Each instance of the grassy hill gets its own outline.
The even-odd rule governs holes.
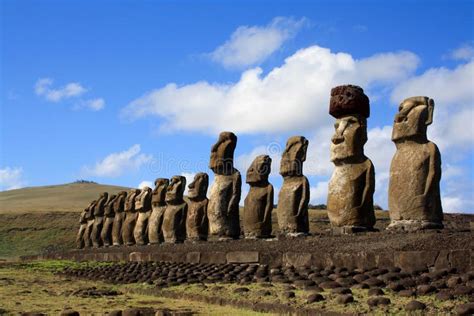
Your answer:
[[[120,191],[130,189],[126,187],[99,184],[93,183],[72,183],[68,184],[36,187],[31,187],[19,189],[0,192],[0,214],[5,214],[57,212],[79,212],[87,206],[89,202],[95,199],[103,192],[107,192],[110,194],[114,194]]]

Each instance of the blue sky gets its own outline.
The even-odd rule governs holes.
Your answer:
[[[325,203],[328,180],[332,171],[328,149],[334,119],[327,113],[330,88],[338,84],[349,83],[361,85],[372,100],[366,155],[374,161],[377,178],[375,201],[386,207],[389,163],[396,147],[390,142],[391,125],[399,102],[413,95],[428,95],[436,101],[434,124],[429,127],[429,138],[440,146],[443,163],[442,196],[445,211],[474,212],[473,106],[474,96],[474,7],[472,1],[399,1],[381,4],[377,1],[258,1],[223,2],[215,1],[16,1],[6,0],[1,3],[1,37],[0,190],[71,182],[80,179],[134,187],[156,178],[182,174],[189,177],[200,171],[211,173],[207,168],[210,148],[220,130],[231,130],[237,134],[236,165],[243,175],[255,155],[269,153],[273,158],[271,181],[277,191],[281,185],[278,158],[289,135],[304,135],[310,140],[305,171],[311,183],[311,203]],[[243,183],[244,196],[248,186]]]

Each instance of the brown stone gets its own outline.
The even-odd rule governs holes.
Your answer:
[[[97,202],[97,200],[93,200],[89,205],[86,212],[85,219],[87,222],[83,237],[84,243],[84,247],[88,248],[92,247],[92,242],[91,235],[94,222],[94,209],[95,205]]]
[[[259,261],[259,253],[256,251],[233,251],[227,253],[226,256],[227,263],[258,263]]]
[[[194,178],[193,182],[188,185],[188,210],[186,222],[186,229],[187,239],[192,241],[207,240],[209,225],[207,214],[207,209],[209,200],[206,198],[209,181],[208,173],[197,173]]]
[[[273,187],[268,181],[268,177],[271,171],[271,158],[267,155],[261,155],[256,157],[247,171],[246,182],[250,185],[250,189],[244,202],[243,221],[243,227],[245,238],[263,238],[271,236],[272,228],[272,221],[273,199],[274,191]]]
[[[366,118],[368,117],[369,105],[368,97],[363,92],[361,88],[354,86],[341,86],[333,89],[331,96],[330,114],[336,117],[335,132],[331,140],[331,161],[336,165],[329,184],[327,208],[331,224],[337,233],[353,233],[372,229],[375,223],[375,217],[373,205],[373,195],[375,188],[375,173],[373,164],[364,154],[364,146],[367,141],[367,125]],[[367,103],[359,103],[364,99]]]
[[[125,214],[125,218],[122,227],[122,235],[123,243],[128,246],[135,244],[134,236],[133,232],[135,227],[137,216],[135,209],[135,200],[136,196],[140,193],[140,189],[131,189],[129,193],[125,202],[124,210]]]
[[[149,218],[148,227],[148,238],[150,244],[156,244],[164,241],[162,230],[162,226],[164,214],[166,207],[166,203],[165,198],[167,189],[169,184],[169,180],[165,178],[159,178],[155,180],[155,187],[152,193],[151,204],[152,202],[152,210],[151,214]]]
[[[427,126],[431,124],[433,119],[434,101],[427,97],[412,97],[404,100],[400,105],[399,111],[396,115],[392,135],[392,140],[395,144],[397,149],[391,163],[389,189],[389,207],[391,223],[387,229],[393,229],[409,231],[425,229],[437,229],[442,228],[443,213],[441,204],[439,183],[441,178],[441,158],[440,153],[436,145],[427,139]]]
[[[231,132],[221,132],[218,141],[212,146],[209,166],[213,171],[215,175],[214,182],[211,187],[208,208],[209,232],[210,235],[222,238],[238,238],[240,234],[239,209],[239,205],[241,194],[241,177],[240,173],[233,165],[233,158],[234,152],[237,142],[237,137]]]
[[[187,205],[183,198],[183,194],[186,186],[186,178],[183,176],[173,176],[168,186],[166,194],[166,203],[167,205],[164,214],[162,228],[164,241],[168,243],[174,243],[183,242],[186,238],[186,227]]]
[[[136,196],[135,201],[135,209],[138,214],[136,224],[134,230],[134,237],[136,245],[143,245],[148,244],[148,220],[150,216],[151,212],[151,204],[152,192],[151,188],[145,186],[141,191],[139,195]]]
[[[101,232],[101,239],[104,246],[107,247],[112,245],[112,231],[115,214],[114,208],[113,205],[117,197],[117,195],[111,195],[108,200],[105,206],[104,217],[104,223]]]
[[[113,204],[114,214],[115,212],[114,220],[112,228],[112,242],[114,246],[123,245],[122,232],[122,226],[125,218],[125,214],[124,210],[125,206],[125,202],[127,198],[127,191],[122,191],[118,193],[118,194]]]
[[[104,217],[104,210],[106,203],[108,199],[108,194],[109,193],[106,192],[102,193],[94,207],[94,221],[92,229],[91,236],[92,243],[94,248],[102,247],[101,233],[103,225],[104,220],[103,215]]]
[[[87,222],[87,217],[88,207],[81,212],[79,220],[79,224],[80,224],[78,232],[76,238],[76,247],[79,249],[81,249],[85,247],[84,236],[85,230],[86,232]]]
[[[308,140],[302,136],[294,136],[289,138],[282,156],[280,167],[280,173],[283,177],[283,183],[279,193],[277,212],[279,228],[281,233],[292,235],[300,235],[309,233],[309,220],[308,213],[309,193],[310,189],[308,179],[302,174],[303,168],[303,164],[306,159],[306,155],[308,144]]]

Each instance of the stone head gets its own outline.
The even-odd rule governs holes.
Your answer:
[[[103,192],[103,194],[102,192],[99,198],[100,199],[105,199],[107,202],[108,194],[107,192]]]
[[[134,198],[142,191],[139,189],[132,189],[129,191],[128,198]]]
[[[406,140],[412,140],[420,142],[426,142],[427,138],[426,131],[427,133],[427,126],[431,124],[433,119],[434,100],[424,96],[406,98],[399,106],[399,111],[395,117],[392,133],[392,139],[395,143],[402,142]]]
[[[282,155],[280,167],[280,173],[283,177],[288,176],[298,176],[302,175],[303,169],[303,163],[306,159],[306,154],[309,141],[305,137],[301,136],[293,136],[288,139],[285,149]]]
[[[153,202],[158,203],[165,203],[165,198],[167,190],[169,184],[169,180],[165,178],[157,178],[154,183],[155,183],[155,187],[153,191]]]
[[[213,172],[217,174],[228,175],[232,174],[234,170],[233,165],[233,161],[234,151],[236,147],[237,142],[237,138],[235,134],[231,132],[221,132],[217,141],[212,147],[211,150],[209,168],[213,170]]]
[[[206,198],[209,181],[209,178],[207,173],[200,172],[195,175],[194,178],[193,182],[191,182],[188,186],[188,197],[191,199],[202,199]]]
[[[267,155],[258,155],[254,160],[250,166],[247,171],[246,178],[246,183],[250,184],[259,183],[268,183],[268,177],[271,171],[271,165],[272,159]]]
[[[107,202],[107,203],[111,203],[112,202],[116,199],[117,195],[113,194],[109,197],[109,198]]]
[[[166,203],[173,204],[178,204],[182,202],[183,202],[183,196],[186,184],[186,178],[183,176],[173,176],[171,179],[167,189],[166,196]]]
[[[334,125],[335,128],[335,132],[331,139],[331,144],[330,148],[331,156],[331,161],[335,163],[347,161],[353,161],[364,157],[364,145],[367,141],[367,129],[366,118],[356,115],[349,115],[337,119]]]
[[[118,193],[118,197],[122,196],[122,197],[126,198],[127,194],[127,191],[121,191]]]

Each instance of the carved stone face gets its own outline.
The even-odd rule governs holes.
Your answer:
[[[138,189],[132,189],[129,191],[128,198],[135,198],[137,194],[141,193],[140,192],[140,190]]]
[[[165,198],[167,189],[169,184],[169,180],[165,178],[159,178],[155,180],[155,188],[153,192],[152,202],[161,204],[165,202]]]
[[[183,176],[173,176],[168,186],[166,194],[166,203],[173,204],[175,204],[183,202],[183,196],[185,188],[186,182],[186,178]]]
[[[366,119],[359,116],[354,116],[347,116],[337,119],[335,125],[335,132],[331,140],[331,145],[330,149],[331,153],[331,161],[335,163],[360,158],[364,156],[364,151],[363,147],[367,140],[367,132]]]
[[[285,177],[286,176],[291,176],[302,175],[303,163],[306,159],[306,154],[308,145],[308,141],[305,137],[301,136],[293,136],[288,139],[285,150],[282,155],[280,167],[280,174]]]
[[[123,196],[125,199],[127,195],[127,191],[122,191],[121,192],[120,191],[118,195],[120,196]]]
[[[209,180],[208,175],[205,173],[197,173],[194,178],[193,182],[188,185],[188,194],[189,198],[194,199],[201,199],[206,198]]]
[[[209,167],[214,173],[224,175],[228,175],[232,174],[233,170],[233,160],[234,152],[237,142],[237,137],[231,132],[222,132],[219,136],[218,141],[212,146],[211,151]]]
[[[272,159],[267,155],[258,155],[254,160],[250,166],[247,171],[246,178],[246,182],[250,184],[255,183],[263,183],[268,182],[268,177],[271,171],[271,165]]]
[[[108,197],[108,193],[107,192],[103,192],[100,196],[100,199],[104,198],[106,201]]]
[[[412,97],[404,100],[399,107],[399,111],[396,115],[392,132],[392,141],[396,142],[402,142],[405,140],[416,140],[425,141],[427,136],[426,137],[427,126],[432,123],[434,105],[434,101],[426,97]]]

